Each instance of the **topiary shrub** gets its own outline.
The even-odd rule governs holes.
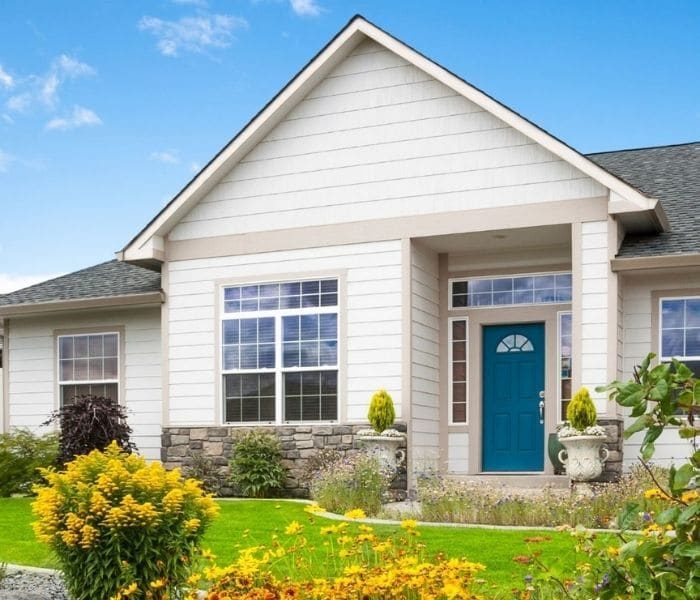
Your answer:
[[[58,462],[59,466],[65,465],[77,456],[83,455],[95,450],[104,450],[110,443],[115,442],[119,448],[127,452],[137,450],[136,445],[130,441],[131,430],[126,421],[127,416],[124,407],[110,398],[91,396],[77,397],[74,402],[54,412],[44,425],[50,424],[57,421],[60,425]]]
[[[58,452],[58,440],[55,434],[39,436],[27,430],[17,430],[10,433],[0,434],[0,497],[5,497],[14,494],[25,494],[30,493],[34,484],[40,483],[42,479],[39,469],[49,467],[55,463]]]
[[[230,461],[231,475],[231,481],[241,494],[248,497],[260,498],[267,497],[277,492],[282,488],[285,478],[285,470],[282,464],[281,446],[278,438],[274,434],[258,430],[251,430],[238,436],[233,443],[232,457]]]
[[[179,598],[199,553],[199,543],[208,524],[218,513],[218,506],[202,490],[199,482],[193,479],[184,480],[178,470],[166,471],[160,462],[146,463],[144,458],[124,451],[114,441],[103,452],[95,450],[68,463],[64,471],[44,470],[48,485],[36,487],[37,497],[32,507],[37,519],[33,527],[39,540],[49,545],[58,559],[71,600],[121,599],[130,598],[161,600]]]
[[[567,408],[566,417],[573,428],[582,431],[595,425],[597,420],[597,412],[595,406],[592,401],[588,390],[584,387],[577,391],[574,395]]]
[[[374,393],[371,399],[368,415],[368,419],[374,430],[379,434],[392,426],[395,420],[395,412],[392,398],[386,390],[380,389]]]

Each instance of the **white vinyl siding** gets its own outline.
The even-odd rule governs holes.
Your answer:
[[[411,382],[411,418],[413,469],[415,473],[438,468],[439,452],[440,412],[439,371],[439,305],[438,260],[437,253],[418,244],[413,243],[411,251],[411,364],[412,373]]]
[[[700,274],[686,274],[683,278],[664,276],[641,278],[631,278],[625,281],[623,292],[624,305],[623,310],[623,380],[631,379],[634,369],[655,346],[658,350],[659,331],[652,331],[652,292],[667,289],[678,290],[686,287],[696,289],[700,287]],[[690,448],[689,444],[679,439],[675,428],[668,428],[656,442],[656,451],[653,458],[653,462],[666,466],[685,460],[689,456]],[[633,464],[638,463],[638,459],[643,433],[637,433],[624,443],[624,463],[627,468]],[[633,420],[626,416],[624,425],[629,426]],[[661,322],[659,314],[659,327]]]
[[[395,400],[398,419],[401,413],[401,243],[397,240],[377,243],[355,244],[207,259],[176,261],[169,264],[168,315],[169,379],[169,422],[170,426],[213,425],[222,422],[217,388],[219,376],[216,309],[218,286],[255,282],[334,277],[339,280],[339,337],[341,349],[339,357],[339,420],[365,421],[371,395],[379,388],[386,388]]]
[[[458,474],[466,474],[468,470],[469,442],[469,434],[465,432],[450,432],[448,435],[448,452],[447,469],[449,473]]]
[[[120,390],[120,402],[126,406],[129,424],[133,430],[133,438],[140,451],[151,459],[160,459],[162,411],[161,374],[160,309],[143,309],[133,308],[119,311],[96,311],[92,314],[73,314],[12,318],[11,323],[11,334],[6,341],[12,357],[8,374],[11,403],[9,408],[8,423],[9,427],[26,427],[36,431],[43,431],[38,427],[58,405],[56,330],[71,332],[77,330],[88,332],[92,327],[104,331],[106,327],[124,328],[122,345],[124,360],[120,365],[120,382],[124,383]]]
[[[445,212],[601,196],[606,194],[605,188],[487,112],[373,42],[365,42],[320,83],[170,231],[169,240],[183,240],[309,226]]]
[[[607,364],[608,358],[608,281],[610,269],[608,255],[608,231],[609,223],[606,221],[582,222],[581,231],[581,360],[581,384],[589,389],[599,415],[606,414],[607,404],[605,395],[595,391],[596,387],[608,384]]]

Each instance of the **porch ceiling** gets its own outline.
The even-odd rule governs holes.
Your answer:
[[[419,240],[439,253],[460,253],[485,252],[490,253],[547,247],[563,247],[571,251],[571,236],[569,224],[533,227],[484,231],[426,237]]]

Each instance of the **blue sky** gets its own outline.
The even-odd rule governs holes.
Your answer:
[[[469,0],[456,1],[212,0],[62,0],[3,0],[0,18],[0,292],[110,259],[192,176],[357,12],[584,152],[700,141],[700,1],[588,0],[584,2]]]

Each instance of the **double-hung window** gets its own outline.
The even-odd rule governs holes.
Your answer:
[[[675,358],[685,363],[696,375],[700,374],[700,298],[660,298],[660,358],[663,363]]]
[[[115,332],[103,333],[58,336],[58,372],[60,403],[62,407],[73,402],[76,397],[86,395],[107,397],[119,401],[119,334]]]
[[[338,279],[316,279],[310,280],[227,286],[223,289],[222,347],[221,352],[224,423],[265,423],[335,421],[338,417]]]

